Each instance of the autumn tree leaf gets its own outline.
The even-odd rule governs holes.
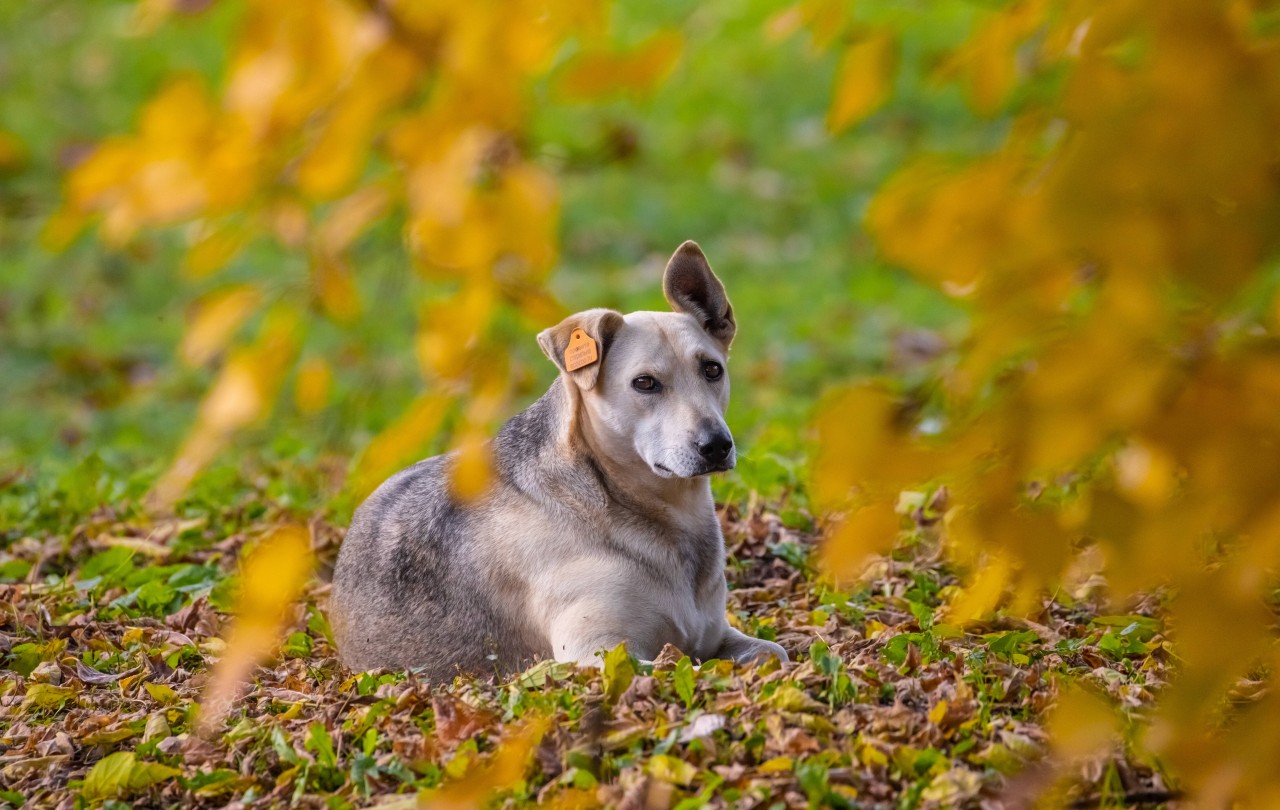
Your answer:
[[[665,29],[627,50],[609,38],[602,3],[565,0],[455,10],[404,3],[377,4],[328,1],[305,5],[252,2],[237,6],[238,30],[219,75],[172,75],[140,111],[133,131],[105,139],[67,175],[64,206],[47,222],[44,239],[51,247],[64,248],[88,226],[108,245],[125,248],[147,230],[185,225],[189,245],[182,268],[189,278],[229,277],[250,248],[265,245],[310,259],[311,285],[265,285],[269,268],[254,268],[262,278],[226,286],[193,306],[181,355],[198,366],[225,352],[227,358],[185,443],[155,492],[154,505],[167,508],[237,433],[275,408],[277,390],[305,346],[307,321],[318,314],[351,328],[367,316],[351,252],[375,223],[390,217],[404,227],[407,266],[455,291],[424,296],[416,347],[429,381],[455,400],[501,383],[503,400],[512,389],[512,375],[477,362],[480,356],[506,356],[487,326],[516,300],[543,316],[555,315],[544,283],[557,258],[559,198],[554,178],[535,162],[526,133],[534,88],[570,39],[581,49],[562,77],[571,94],[648,93],[671,73],[684,45],[680,33]],[[237,329],[261,305],[248,292],[273,289],[273,309],[294,313],[293,351],[277,354],[262,337],[250,346],[236,339]],[[490,408],[460,427],[460,495],[480,493],[486,465],[475,436],[489,428]],[[319,406],[318,376],[310,372],[293,403],[305,413]],[[171,14],[165,3],[148,3],[140,33],[162,26]],[[414,404],[406,418],[432,432],[442,425]],[[406,420],[397,420],[387,430],[403,435]],[[367,490],[361,469],[353,490]],[[367,459],[388,455],[375,447]]]
[[[212,733],[228,712],[239,689],[254,668],[274,650],[282,633],[286,612],[299,594],[312,569],[312,556],[308,531],[300,526],[285,525],[279,527],[259,541],[243,562],[234,620],[226,637],[226,652],[217,663],[202,700],[199,727],[204,734]]]
[[[575,57],[566,68],[559,80],[558,87],[567,98],[580,101],[595,99],[612,93],[623,92],[639,95],[649,92],[666,78],[675,67],[683,48],[683,38],[678,32],[660,30],[627,52],[615,52],[587,51]]]
[[[877,110],[889,99],[897,65],[897,38],[887,31],[877,31],[862,38],[846,49],[837,68],[832,103],[827,115],[827,129],[834,134],[839,134]]]
[[[630,685],[637,673],[636,663],[627,650],[625,644],[621,644],[604,654],[603,665],[604,693],[608,701],[616,702]]]

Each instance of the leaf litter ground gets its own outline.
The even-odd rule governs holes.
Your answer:
[[[415,806],[416,798],[459,807],[497,788],[494,806],[540,803],[558,807],[1014,807],[1047,788],[1074,806],[1158,803],[1177,798],[1158,769],[1118,740],[1088,758],[1067,761],[1050,750],[1043,722],[1062,680],[1069,677],[1120,709],[1133,731],[1167,678],[1172,662],[1154,600],[1120,616],[1104,614],[1092,580],[1046,604],[1035,620],[1002,619],[960,630],[939,609],[956,580],[937,552],[935,529],[923,518],[892,556],[874,561],[859,584],[836,589],[810,567],[815,537],[768,512],[721,508],[727,543],[731,619],[746,632],[777,639],[795,663],[742,668],[726,662],[693,663],[670,647],[650,666],[615,650],[600,670],[544,662],[507,680],[470,679],[434,686],[400,672],[350,673],[336,659],[323,609],[342,528],[316,517],[308,523],[321,570],[295,613],[277,661],[259,670],[216,734],[203,738],[194,732],[198,701],[211,664],[226,652],[221,640],[241,549],[289,514],[258,493],[239,506],[196,508],[166,520],[149,520],[138,506],[102,507],[72,528],[9,530],[0,553],[0,638],[0,806]]]

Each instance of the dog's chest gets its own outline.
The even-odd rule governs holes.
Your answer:
[[[659,611],[672,636],[669,640],[685,651],[696,654],[709,643],[718,643],[725,608],[724,547],[718,523],[704,523],[700,526],[665,527],[661,530],[633,525],[616,527],[612,531],[615,548],[626,548],[634,560],[644,560],[643,564],[632,569],[643,569],[645,576],[634,579],[633,588],[644,593],[637,602],[651,606]]]

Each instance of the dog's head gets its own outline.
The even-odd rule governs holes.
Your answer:
[[[658,477],[687,478],[730,469],[737,463],[734,443],[723,416],[729,400],[728,351],[736,330],[732,309],[723,287],[697,244],[688,240],[677,249],[666,267],[662,289],[674,312],[636,312],[625,315],[602,308],[576,314],[538,335],[539,344],[579,395],[583,429],[589,432],[594,443],[616,463],[642,462]]]

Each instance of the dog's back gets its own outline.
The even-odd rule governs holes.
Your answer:
[[[383,484],[355,513],[334,573],[331,610],[334,632],[345,662],[354,669],[420,667],[428,679],[440,681],[460,672],[477,673],[512,670],[545,649],[533,649],[527,638],[511,637],[512,618],[495,615],[502,603],[494,600],[490,589],[516,583],[491,583],[482,575],[489,569],[476,563],[486,504],[459,504],[448,490],[448,474],[453,455],[434,457],[402,471]],[[507,489],[500,480],[494,488]]]
[[[505,672],[521,668],[533,659],[553,657],[548,639],[528,623],[525,574],[508,547],[536,533],[551,521],[570,519],[570,512],[602,499],[594,473],[555,451],[555,436],[564,426],[566,404],[561,385],[554,383],[541,399],[507,422],[492,443],[493,477],[482,499],[462,504],[450,493],[449,478],[455,454],[433,457],[409,467],[386,481],[356,510],[335,568],[330,611],[334,632],[345,662],[354,669],[418,667],[432,680],[468,673]]]

